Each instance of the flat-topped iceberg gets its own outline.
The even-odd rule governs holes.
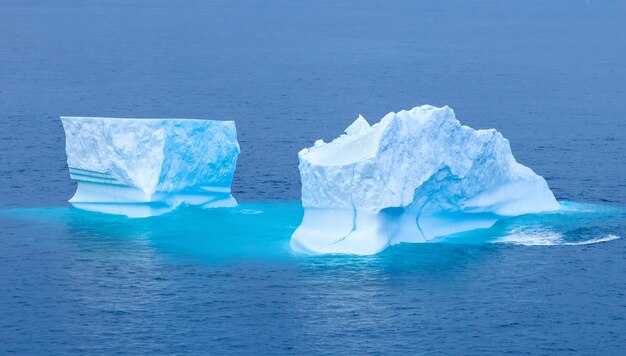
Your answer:
[[[384,250],[388,245],[403,242],[425,242],[435,238],[473,229],[491,227],[499,218],[559,209],[559,205],[544,179],[528,168],[516,162],[511,152],[508,140],[495,130],[477,130],[461,125],[449,107],[420,106],[410,110],[387,114],[380,122],[370,126],[361,115],[345,130],[345,134],[329,143],[318,140],[314,145],[299,152],[299,167],[302,184],[302,204],[305,209],[303,221],[292,236],[291,246],[294,250],[311,254],[335,253],[358,254],[373,254]]]
[[[75,207],[87,210],[133,217],[144,217],[157,215],[170,211],[183,203],[205,207],[236,206],[236,201],[231,195],[231,184],[240,148],[237,141],[235,124],[231,121],[220,121],[181,119],[130,119],[83,117],[61,117],[66,136],[66,150],[70,176],[78,182],[77,191],[69,201]]]

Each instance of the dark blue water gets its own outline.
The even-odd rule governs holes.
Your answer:
[[[27,353],[299,353],[590,354],[623,354],[626,337],[626,238],[625,220],[621,206],[626,206],[626,99],[626,4],[621,1],[348,1],[344,2],[60,1],[0,0],[0,210],[0,350]],[[558,199],[593,204],[572,206],[582,211],[562,215],[524,217],[435,244],[399,245],[373,257],[305,257],[293,254],[286,243],[300,218],[297,152],[318,138],[331,139],[360,113],[373,122],[387,112],[426,104],[452,106],[463,123],[476,128],[498,128],[510,141],[516,158],[546,178]],[[236,120],[242,150],[234,183],[234,196],[244,203],[240,209],[208,212],[191,209],[141,221],[80,212],[66,206],[75,186],[68,177],[60,115],[223,118]]]

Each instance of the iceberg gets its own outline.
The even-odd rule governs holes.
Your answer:
[[[85,117],[63,117],[61,119],[66,135],[66,145],[67,161],[71,178],[77,181],[77,190],[69,202],[77,208],[104,213],[125,215],[129,217],[145,217],[163,214],[183,204],[205,207],[228,207],[238,205],[231,194],[231,185],[238,155],[240,151],[234,121],[197,120],[191,119],[140,119]]]
[[[346,129],[344,134],[328,144],[319,139],[312,147],[301,150],[298,155],[302,186],[303,220],[292,236],[290,244],[295,251],[311,254],[335,253],[365,255],[378,253],[390,245],[405,242],[427,242],[436,238],[470,230],[490,227],[500,219],[524,214],[555,210],[560,207],[544,179],[529,168],[517,163],[511,152],[508,140],[495,130],[477,130],[460,124],[451,108],[424,105],[410,110],[386,114],[378,124],[370,125],[361,115]]]

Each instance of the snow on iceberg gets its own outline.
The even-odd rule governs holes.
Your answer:
[[[78,181],[77,191],[69,201],[76,208],[105,213],[126,215],[130,217],[144,217],[158,215],[172,210],[182,203],[204,207],[221,207],[238,205],[230,192],[237,159],[240,149],[237,141],[235,124],[231,121],[222,121],[179,119],[129,119],[82,117],[61,117],[66,136],[66,153],[71,178]]]
[[[450,107],[421,106],[410,110],[387,114],[380,122],[371,126],[361,115],[345,130],[345,134],[329,143],[318,140],[314,145],[299,152],[299,167],[302,184],[302,203],[305,210],[303,221],[291,237],[291,247],[297,251],[312,254],[335,253],[358,254],[374,254],[383,250],[389,245],[404,242],[425,242],[437,237],[474,229],[491,227],[499,218],[559,209],[559,205],[544,179],[528,168],[516,162],[511,152],[508,140],[495,130],[476,130],[460,124]]]

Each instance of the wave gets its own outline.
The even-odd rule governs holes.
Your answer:
[[[596,238],[590,240],[577,242],[566,242],[562,244],[564,245],[568,245],[572,246],[581,245],[587,245],[599,243],[607,242],[619,239],[620,237],[621,236],[611,235],[607,235],[607,236]]]
[[[620,236],[610,234],[605,236],[593,238],[588,240],[578,241],[568,241],[564,239],[562,234],[555,232],[550,232],[541,234],[529,233],[519,233],[506,236],[492,242],[495,243],[512,244],[516,245],[533,246],[576,246],[596,244],[607,242],[619,239]]]

